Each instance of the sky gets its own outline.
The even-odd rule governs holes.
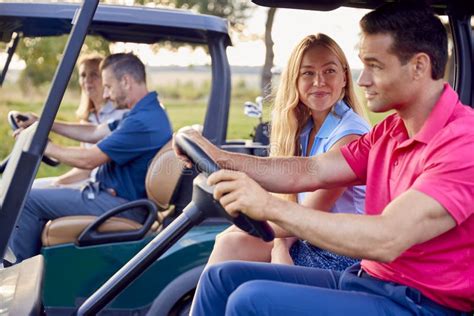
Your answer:
[[[275,17],[272,35],[274,40],[275,66],[284,67],[293,47],[306,35],[319,32],[327,34],[337,41],[347,56],[350,65],[354,68],[360,68],[361,64],[357,56],[357,46],[359,35],[358,21],[368,11],[343,8],[332,11],[330,15],[326,12],[300,10],[278,9]],[[233,46],[227,49],[227,54],[231,65],[240,66],[262,66],[264,62],[265,50],[263,41],[254,37],[263,38],[267,8],[257,6],[251,17],[246,23],[245,37],[255,39],[243,41],[233,34]],[[151,51],[148,45],[117,44],[112,48],[113,52],[134,50],[148,64],[153,66],[172,65],[186,66],[190,64],[208,64],[210,59],[202,49],[193,50],[187,47],[182,47],[176,53],[161,49],[156,53]],[[12,64],[11,68],[22,68],[22,63],[15,59]],[[0,54],[0,62],[5,58],[4,54]]]
[[[332,37],[342,48],[349,60],[351,66],[360,65],[357,55],[357,45],[359,37],[358,21],[367,11],[356,10],[348,8],[343,8],[330,12],[309,11],[303,10],[277,9],[273,29],[272,35],[274,43],[275,59],[275,65],[280,66],[284,66],[293,48],[301,39],[307,35],[317,33],[324,33]],[[228,49],[228,56],[231,64],[236,65],[250,64],[255,65],[262,65],[264,61],[264,55],[265,49],[263,41],[256,42],[247,42],[235,43],[236,46]],[[259,34],[263,34],[264,30],[267,8],[258,7],[253,16],[247,23],[249,29]]]
[[[284,67],[293,47],[305,36],[314,33],[325,33],[337,41],[347,56],[351,67],[360,68],[361,64],[357,56],[357,45],[359,37],[358,21],[368,11],[343,8],[330,12],[332,13],[313,11],[282,9],[278,9],[275,17],[272,35],[274,40],[275,66]],[[250,18],[246,22],[245,36],[254,40],[241,40],[233,33],[233,45],[226,50],[230,64],[236,66],[262,66],[264,62],[265,48],[263,40],[254,38],[262,38],[265,30],[266,12],[269,8],[257,7]],[[182,47],[176,53],[161,49],[157,53],[153,53],[148,45],[139,45],[132,48],[150,65],[156,66],[165,65],[173,65],[186,66],[190,64],[204,64],[209,63],[210,59],[202,49],[193,50],[188,47]],[[119,44],[112,48],[114,52],[130,49],[130,44]]]

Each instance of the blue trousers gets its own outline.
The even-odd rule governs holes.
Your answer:
[[[365,273],[359,274],[360,264],[350,267],[343,272],[313,268],[274,264],[233,261],[211,266],[202,274],[196,293],[191,312],[192,316],[231,315],[259,316],[270,315],[377,315],[459,315],[460,313],[441,306],[425,298],[415,289],[405,286],[389,282],[385,282],[372,277]]]
[[[88,185],[81,189],[60,188],[42,189],[33,189],[31,190],[21,214],[16,223],[15,228],[10,238],[9,245],[16,257],[18,262],[33,256],[39,254],[41,247],[41,235],[43,228],[47,221],[65,216],[76,215],[91,215],[98,216],[115,207],[127,202],[127,200],[110,194],[106,190],[99,189],[97,185]],[[135,220],[134,215],[125,216]]]

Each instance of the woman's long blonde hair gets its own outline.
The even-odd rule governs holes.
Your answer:
[[[75,113],[77,118],[82,121],[88,121],[90,113],[94,112],[95,108],[93,103],[91,99],[81,90],[81,94],[80,101],[79,105]],[[78,69],[82,64],[89,63],[97,66],[98,70],[104,57],[98,54],[89,54],[91,55],[86,55],[80,58],[77,64]]]
[[[270,156],[287,157],[297,156],[301,155],[299,136],[303,128],[311,116],[311,113],[306,106],[300,102],[300,97],[297,86],[301,63],[304,53],[311,48],[318,45],[326,47],[337,57],[343,68],[346,78],[346,83],[343,94],[341,94],[342,99],[357,113],[364,117],[366,116],[363,109],[358,101],[354,91],[352,77],[348,62],[343,51],[333,39],[324,34],[318,33],[318,34],[306,36],[293,50],[288,61],[288,63],[281,76],[279,87],[275,94],[272,115],[270,145],[271,143]],[[296,194],[282,195],[285,199],[296,201]]]

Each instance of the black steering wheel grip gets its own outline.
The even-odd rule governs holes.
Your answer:
[[[27,121],[28,117],[21,114],[17,111],[10,111],[7,116],[7,119],[10,126],[13,131],[17,130],[19,127],[17,123],[17,119],[19,121]],[[55,167],[59,165],[60,163],[59,161],[53,158],[43,155],[42,160],[45,164]]]
[[[193,163],[197,168],[199,172],[208,174],[208,175],[219,170],[220,169],[217,163],[204,152],[190,137],[184,133],[177,133],[175,136],[175,143],[179,148]],[[274,238],[274,232],[270,225],[265,221],[258,221],[253,219],[242,213],[234,218],[225,213],[223,216],[229,219],[238,227],[253,236],[258,237],[265,241],[272,241]]]

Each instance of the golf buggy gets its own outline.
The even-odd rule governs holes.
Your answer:
[[[5,253],[9,238],[40,164],[48,136],[84,40],[86,35],[100,36],[111,42],[157,43],[165,41],[205,46],[210,55],[212,83],[204,122],[195,122],[203,125],[202,134],[217,145],[226,146],[226,140],[231,82],[226,47],[231,44],[226,21],[216,17],[196,14],[188,11],[124,6],[98,5],[98,0],[88,0],[81,4],[0,2],[0,39],[9,43],[7,60],[3,66],[0,82],[4,80],[15,50],[21,38],[70,35],[38,122],[21,133],[5,166],[0,187],[0,255]],[[108,212],[99,218],[80,216],[62,218],[49,222],[44,229],[42,254],[0,271],[0,311],[13,315],[38,314],[43,310],[49,315],[69,315],[91,294],[178,216],[191,200],[193,179],[198,173],[194,170],[185,170],[175,157],[168,143],[156,156],[149,168],[146,180],[148,199],[135,201]],[[199,276],[211,251],[216,234],[229,225],[228,221],[213,216],[190,230],[172,245],[161,258],[150,263],[150,268],[136,280],[105,309],[101,314],[128,315],[143,315],[153,306],[153,313],[161,315],[179,315],[187,312]],[[148,209],[148,218],[141,224],[114,216],[119,213],[139,205]],[[231,144],[229,150],[252,153],[252,144]]]
[[[202,221],[207,214],[195,210],[207,209],[212,219],[223,216],[218,204],[209,197],[209,190],[203,182],[202,177],[196,177],[192,202],[180,216],[121,269],[81,305],[76,314],[82,315],[95,314],[105,306],[109,311],[124,293],[133,294],[131,290],[136,282],[145,276],[149,277],[154,265],[169,257],[169,253],[184,241],[188,241],[187,236],[207,223]],[[460,96],[462,102],[470,106],[474,106],[474,84],[472,79],[474,38],[472,30],[471,21],[474,10],[467,4],[456,1],[443,1],[433,1],[433,5],[437,13],[448,16],[453,46],[452,63],[451,71],[449,75],[450,81]],[[273,1],[257,0],[256,4],[282,7],[310,9],[328,11],[344,6],[359,8],[374,8],[385,1],[331,1],[321,0]],[[197,164],[199,170],[205,173],[212,172],[216,167],[197,147],[183,137],[179,144]],[[32,155],[36,160],[36,166],[27,170],[21,169],[22,173],[28,172],[31,181],[41,155],[47,135],[43,133],[44,138],[38,138],[43,142],[41,146],[29,146],[35,142],[26,142],[25,148],[34,150],[24,150],[23,160],[14,160],[16,164],[29,160]],[[244,218],[236,223],[253,234],[263,237],[266,241],[273,236],[264,223],[255,223]],[[169,305],[166,300],[158,298],[152,306],[152,311],[159,315],[169,314],[156,308]],[[188,306],[192,293],[191,289],[176,306]],[[10,179],[11,172],[7,175],[7,170],[4,176],[10,185],[20,183],[19,176]],[[12,216],[16,216],[21,208],[21,201],[13,200],[10,205],[17,206]],[[213,142],[223,147],[230,149],[223,139],[216,140],[211,138]],[[16,268],[25,270],[29,268],[26,262]],[[41,257],[33,259],[35,265],[41,265]],[[235,150],[250,153],[251,149],[240,148]],[[44,124],[51,124],[53,118],[49,118]],[[30,283],[37,284],[41,279],[36,273],[38,280]],[[19,193],[26,195],[28,187]],[[41,131],[41,120],[36,131]],[[16,167],[15,174],[20,173],[20,169]],[[37,287],[31,286],[37,292],[41,290]],[[10,162],[6,169],[13,169]],[[17,158],[15,149],[12,157]],[[232,144],[229,146],[241,146],[241,144]],[[155,260],[163,253],[162,259]],[[4,202],[8,199],[1,195]],[[70,247],[81,248],[71,244]],[[5,208],[1,208],[2,216]],[[184,313],[186,308],[180,309]],[[11,218],[9,223],[13,225]],[[20,277],[23,273],[17,273]],[[184,237],[179,238],[183,233]],[[137,294],[147,294],[141,292]],[[113,300],[118,295],[117,299]]]
[[[450,38],[453,49],[450,59],[450,63],[446,77],[456,90],[460,97],[462,102],[472,107],[474,106],[474,84],[472,73],[474,62],[474,38],[472,22],[473,7],[459,1],[433,1],[432,6],[439,15],[446,15],[449,22]],[[141,273],[139,266],[142,264],[146,266],[150,257],[159,257],[165,246],[169,246],[171,238],[161,237],[151,243],[131,260],[85,302],[78,310],[78,315],[86,315],[93,314],[102,308],[132,280]],[[205,214],[217,215],[224,217],[217,202],[209,198],[211,189],[205,186],[204,176],[200,175],[194,181],[193,201],[176,221],[176,227],[169,226],[170,230],[182,234],[184,230],[191,229],[193,221],[199,222]],[[344,6],[356,8],[364,8],[373,9],[386,1],[323,1],[313,0],[277,1],[255,0],[254,2],[261,5],[291,8],[298,8],[328,11]],[[183,135],[178,135],[176,139],[178,145],[190,158],[204,175],[217,169],[217,165],[209,159],[201,149],[190,141]],[[265,224],[260,222],[256,223],[249,221],[246,217],[242,220],[238,218],[233,221],[248,232],[265,240],[271,239],[272,233]],[[208,210],[201,213],[195,209]],[[253,110],[253,105],[249,105],[249,110]]]

